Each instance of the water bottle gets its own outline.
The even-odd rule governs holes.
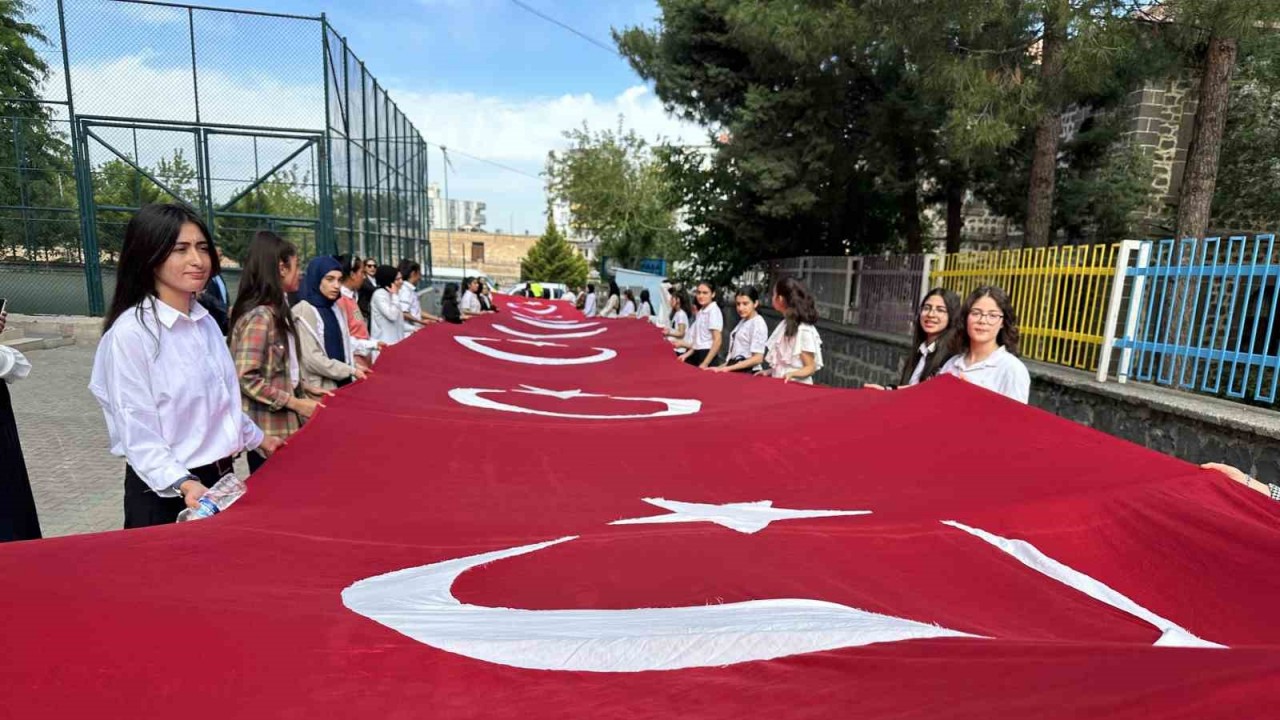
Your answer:
[[[245,484],[233,473],[228,473],[219,479],[200,499],[196,508],[186,508],[178,515],[177,522],[183,522],[210,517],[226,509],[242,496],[247,489]]]

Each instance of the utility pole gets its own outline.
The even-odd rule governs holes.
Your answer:
[[[441,146],[444,167],[443,171],[444,179],[444,195],[445,199],[444,208],[446,236],[446,241],[449,257],[450,264],[452,265],[452,229],[453,217],[451,204],[449,198],[448,181],[450,165],[447,153],[447,147]]]

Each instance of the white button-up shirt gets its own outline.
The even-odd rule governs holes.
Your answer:
[[[766,351],[769,338],[769,331],[763,318],[758,314],[747,320],[741,321],[734,328],[730,335],[727,357],[730,361],[736,358],[749,358],[755,354],[763,355]]]
[[[939,373],[957,376],[974,384],[1025,404],[1029,402],[1030,378],[1026,366],[1002,345],[985,359],[970,366],[966,364],[966,353],[957,354],[945,363]]]
[[[460,309],[465,312],[477,313],[481,313],[483,310],[477,294],[467,289],[463,295],[460,304]]]
[[[380,341],[393,344],[403,339],[406,335],[405,322],[403,315],[403,310],[398,298],[392,295],[390,290],[386,288],[380,288],[372,294],[371,303],[370,338],[375,341]]]
[[[909,386],[913,386],[919,384],[929,355],[936,351],[937,341],[930,343],[922,343],[918,350],[920,357],[907,384]]]
[[[264,433],[242,412],[239,382],[230,352],[215,322],[201,305],[194,302],[189,316],[153,298],[123,312],[101,340],[96,351],[89,388],[103,410],[113,455],[123,457],[146,484],[163,496],[176,496],[169,488],[193,469],[259,446]]]
[[[696,315],[691,329],[692,331],[691,344],[693,350],[706,350],[711,348],[713,344],[713,338],[712,331],[722,331],[724,323],[722,311],[715,302],[710,302],[707,306],[699,310]]]

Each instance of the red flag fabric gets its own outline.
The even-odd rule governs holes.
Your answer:
[[[838,390],[700,370],[678,363],[655,329],[640,321],[585,319],[566,304],[503,298],[501,314],[423,330],[384,354],[370,379],[344,389],[249,482],[249,493],[229,511],[199,523],[0,545],[0,717],[730,718],[750,717],[987,718],[1272,717],[1280,700],[1280,631],[1273,614],[1280,595],[1280,513],[1272,501],[1210,473],[946,377],[898,392]]]

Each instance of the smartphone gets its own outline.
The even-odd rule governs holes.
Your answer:
[[[0,314],[3,314],[5,312],[7,304],[7,298],[0,298]]]

